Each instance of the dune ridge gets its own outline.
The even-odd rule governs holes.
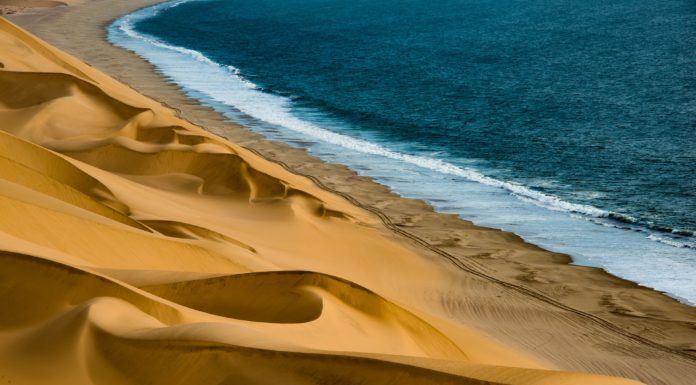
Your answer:
[[[421,254],[384,233],[381,218],[328,191],[241,146],[210,133],[178,117],[176,112],[73,58],[0,17],[0,260],[0,379],[20,383],[120,384],[161,383],[304,383],[611,384],[636,384],[640,382],[605,375],[623,376],[650,383],[685,383],[696,370],[692,361],[623,335],[568,311],[471,274],[432,256]],[[551,363],[543,346],[553,338],[572,348],[559,353],[560,361]],[[525,338],[538,342],[538,350],[526,348]],[[492,336],[484,326],[493,323],[500,333]],[[579,368],[596,374],[573,372]]]

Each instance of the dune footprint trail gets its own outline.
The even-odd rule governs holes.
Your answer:
[[[467,281],[454,267],[418,254],[385,234],[371,214],[236,145],[178,118],[171,110],[52,47],[0,17],[0,287],[0,382],[43,384],[428,384],[638,384],[632,380],[546,369],[550,366],[463,323],[444,299],[445,294],[476,298],[486,302],[500,290],[486,294],[478,280]],[[470,317],[496,317],[494,313],[471,309]]]

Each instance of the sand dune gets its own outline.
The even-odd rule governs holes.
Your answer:
[[[0,254],[2,281],[4,285],[0,299],[6,311],[0,316],[0,350],[5,378],[17,383],[238,383],[326,383],[372,383],[545,384],[549,383],[580,384],[584,383],[627,384],[634,382],[597,376],[473,364],[453,343],[426,323],[365,289],[335,278],[307,272],[277,272],[249,274],[145,288],[159,297],[103,276],[41,258],[7,252]],[[410,357],[423,356],[419,361],[383,355],[386,348]],[[300,285],[307,293],[288,302],[283,294],[293,296]],[[260,301],[244,300],[251,293],[262,297]],[[360,348],[357,355],[348,354],[345,347]],[[317,349],[323,341],[335,349]],[[365,354],[371,344],[376,354]],[[361,334],[371,336],[361,341],[356,339]],[[282,326],[288,322],[299,323],[294,327]]]
[[[562,370],[580,366],[589,372],[624,376],[658,384],[696,372],[692,362],[589,320],[586,316],[466,272],[445,260],[433,258],[387,234],[379,218],[246,149],[177,117],[174,111],[138,93],[0,18],[0,227],[0,382],[43,384],[261,384],[268,383],[309,384],[639,384],[633,380]],[[552,364],[540,354],[547,338],[563,340],[562,360]],[[489,244],[498,246],[505,237],[497,233],[490,235]],[[538,350],[525,348],[525,339],[538,340]],[[498,329],[497,336],[483,330]]]

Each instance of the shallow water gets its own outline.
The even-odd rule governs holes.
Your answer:
[[[572,255],[577,263],[603,267],[612,273],[671,294],[692,303],[696,302],[696,83],[696,6],[686,1],[647,2],[641,1],[586,2],[556,1],[400,1],[275,0],[229,1],[178,1],[146,9],[118,20],[109,30],[109,39],[142,55],[191,94],[261,133],[309,149],[326,160],[343,163],[388,185],[405,196],[423,198],[442,211],[455,212],[476,223],[516,232],[535,244]]]

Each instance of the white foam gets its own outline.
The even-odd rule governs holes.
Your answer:
[[[691,248],[688,244],[676,241],[676,240],[664,237],[659,236],[655,234],[649,234],[647,238],[651,240],[659,242],[673,247],[682,248]]]

